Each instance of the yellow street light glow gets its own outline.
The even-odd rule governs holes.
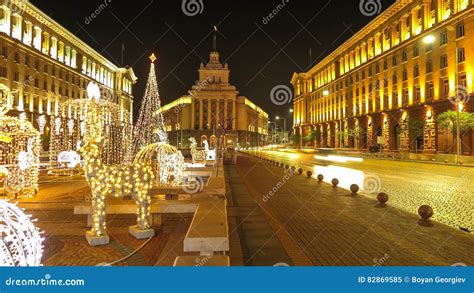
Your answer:
[[[324,90],[323,92],[323,96],[327,96],[331,93],[327,90]]]
[[[276,116],[276,120],[279,120],[281,118],[278,116]]]
[[[423,38],[423,43],[427,44],[431,44],[434,43],[435,39],[436,38],[432,35],[428,35]]]
[[[363,159],[361,158],[348,157],[340,156],[331,155],[327,156],[314,156],[315,159],[324,161],[335,162],[343,163],[352,162],[363,162]]]

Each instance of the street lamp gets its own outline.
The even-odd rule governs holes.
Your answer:
[[[455,159],[456,164],[460,164],[461,148],[460,124],[460,113],[463,109],[463,102],[459,95],[459,87],[458,80],[459,70],[458,65],[459,61],[457,41],[453,41],[447,42],[455,42],[455,66],[456,64],[455,71],[455,91],[456,113],[457,111],[456,120],[456,161]],[[436,39],[433,35],[428,35],[423,38],[423,42],[429,45],[434,43]],[[450,27],[447,29],[451,30],[454,28]]]
[[[287,130],[286,125],[286,118],[278,116],[276,116],[276,120],[278,120],[282,119],[284,122],[284,141],[285,139]]]
[[[323,96],[327,96],[331,93],[327,90],[324,90],[323,92]]]

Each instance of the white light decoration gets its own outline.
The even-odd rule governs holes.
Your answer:
[[[191,144],[190,146],[191,148],[191,153],[193,164],[206,164],[207,155],[207,151],[205,150],[198,150],[197,147],[197,143],[195,139],[196,138],[190,137],[189,140]]]
[[[58,162],[59,162],[66,165],[69,168],[75,168],[81,162],[81,158],[79,154],[77,152],[73,151],[62,151],[58,156]]]
[[[174,147],[168,144],[162,143],[156,143],[148,146],[142,149],[135,157],[134,163],[145,163],[151,165],[153,169],[155,181],[155,185],[160,186],[177,186],[181,184],[184,176],[185,167],[184,158],[180,151],[179,151]]]
[[[0,200],[0,266],[4,267],[19,266],[41,266],[41,261],[43,250],[43,239],[40,232],[35,226],[31,218],[15,205],[4,200]]]
[[[37,120],[38,124],[38,128],[40,133],[43,134],[44,134],[44,131],[46,123],[46,119],[45,115],[40,115]]]
[[[204,144],[205,150],[207,154],[207,160],[211,161],[215,161],[216,159],[216,151],[215,149],[211,150],[209,149],[209,145],[206,139],[204,142]]]
[[[142,148],[155,143],[167,143],[168,141],[167,133],[165,127],[162,113],[158,111],[161,107],[161,103],[160,98],[154,63],[157,58],[153,53],[150,57],[151,63],[150,71],[145,92],[141,106],[138,119],[133,131],[134,137],[132,156],[136,155]]]
[[[73,134],[74,128],[74,126],[75,124],[73,119],[69,119],[68,122],[68,130],[69,134]]]
[[[105,208],[107,196],[122,197],[130,194],[137,204],[137,225],[140,230],[146,230],[150,228],[150,224],[149,220],[150,214],[150,200],[149,191],[152,187],[153,173],[151,166],[147,164],[140,163],[126,164],[114,166],[107,166],[102,162],[100,154],[103,144],[103,140],[90,140],[82,149],[82,153],[85,159],[85,176],[91,188],[92,194],[92,229],[89,233],[94,237],[99,237],[107,235],[106,228],[106,219]]]
[[[90,82],[87,87],[87,91],[88,97],[90,100],[94,100],[98,103],[101,96],[101,94],[99,86],[94,82]]]

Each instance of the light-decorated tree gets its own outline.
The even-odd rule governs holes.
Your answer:
[[[151,144],[160,143],[168,143],[168,137],[165,129],[163,116],[161,112],[159,114],[158,111],[161,107],[161,103],[155,69],[155,62],[157,58],[154,53],[150,56],[151,64],[150,71],[144,96],[143,97],[138,119],[133,132],[134,137],[133,150],[132,156],[135,156],[142,148]]]

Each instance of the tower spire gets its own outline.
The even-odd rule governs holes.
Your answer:
[[[216,52],[217,50],[217,33],[218,31],[217,26],[214,26],[213,44],[213,51]]]

